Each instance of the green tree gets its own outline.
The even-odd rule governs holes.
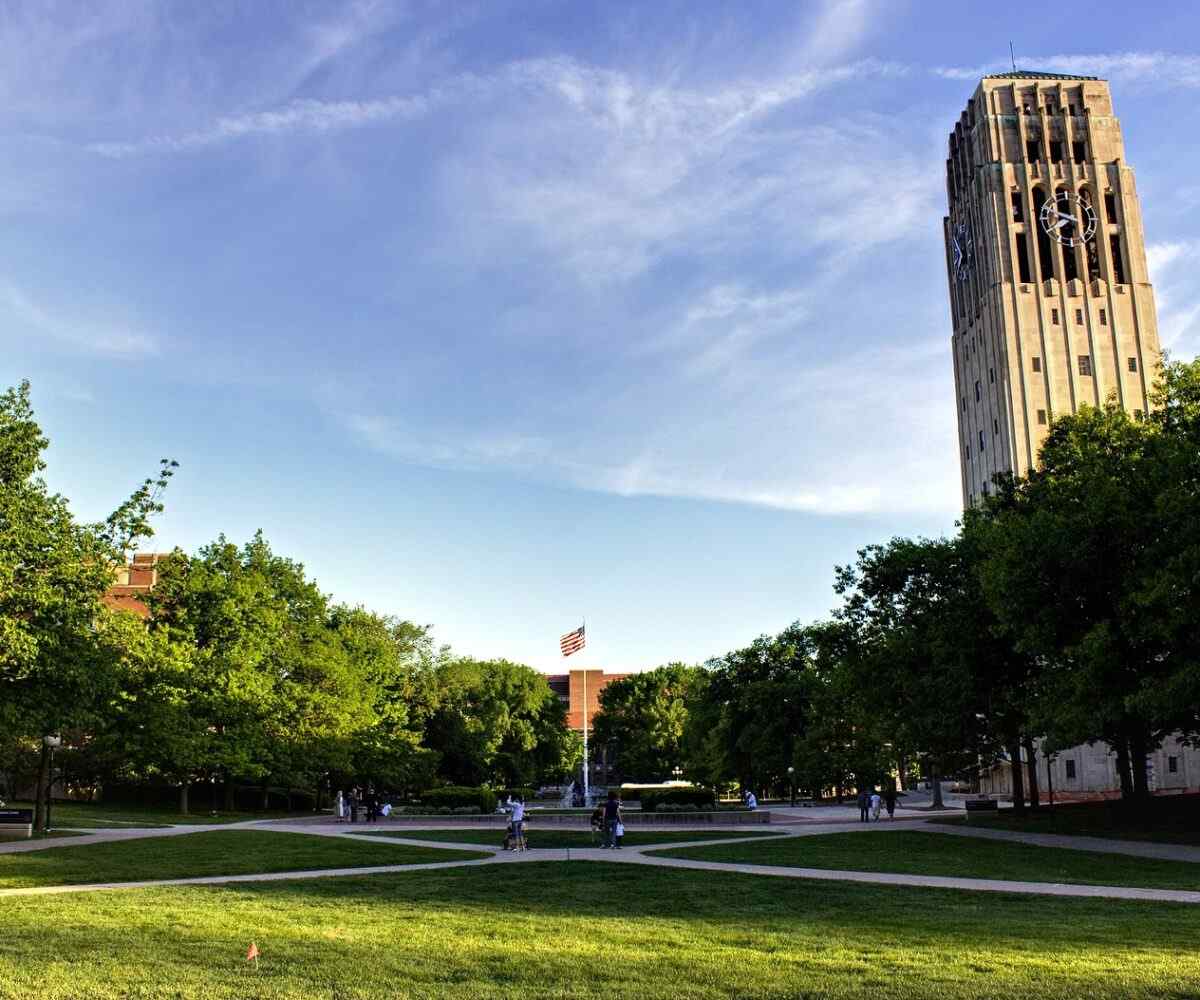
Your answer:
[[[124,563],[133,545],[151,534],[150,519],[162,509],[160,499],[176,465],[168,460],[101,524],[81,524],[74,519],[64,497],[50,492],[39,473],[46,467],[41,456],[48,444],[34,418],[28,382],[0,394],[0,730],[16,736],[27,746],[48,734],[92,727],[113,683],[112,666],[97,639],[96,624],[103,614],[102,596],[113,581],[115,567]],[[48,755],[43,747],[38,772],[35,824],[44,829],[43,800],[50,779]]]
[[[690,689],[701,669],[677,662],[609,683],[599,694],[600,711],[594,718],[594,737],[596,745],[614,744],[621,774],[627,780],[651,782],[670,778],[673,767],[682,764],[681,746],[687,721],[687,702]]]

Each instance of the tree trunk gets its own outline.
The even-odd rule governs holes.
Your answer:
[[[1027,759],[1027,773],[1030,807],[1035,810],[1039,808],[1040,802],[1037,768],[1037,757],[1032,739],[1027,735],[1023,741]]]
[[[223,807],[224,811],[229,812],[235,811],[235,787],[231,775],[226,773],[223,794],[224,803]]]
[[[944,808],[942,792],[940,770],[937,764],[931,761],[929,765],[929,771],[931,779],[932,797],[931,808],[936,809],[940,809]]]
[[[1140,801],[1145,801],[1149,796],[1147,765],[1147,742],[1140,731],[1130,739],[1130,766],[1132,774],[1134,797]]]
[[[36,832],[45,832],[47,819],[45,806],[50,793],[49,783],[50,777],[50,748],[43,743],[41,749],[35,795],[34,828]]]
[[[180,815],[185,816],[189,815],[189,801],[190,783],[186,780],[180,783],[179,792],[179,811]]]
[[[1116,765],[1123,799],[1131,801],[1134,797],[1134,789],[1130,766],[1130,760],[1128,743],[1123,733],[1117,740],[1114,746],[1116,753]]]
[[[269,785],[263,784],[261,791],[261,800],[260,805],[261,811],[267,811],[269,804]]]
[[[1019,738],[1013,737],[1007,748],[1010,757],[1013,806],[1014,812],[1020,815],[1025,813],[1025,803],[1024,786]]]

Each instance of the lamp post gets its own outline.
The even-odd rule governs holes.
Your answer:
[[[673,768],[672,773],[673,777],[676,782],[679,782],[683,773],[681,768],[677,765]]]
[[[52,789],[54,778],[53,765],[55,749],[61,746],[61,736],[55,735],[46,735],[42,740],[48,752],[48,759],[47,778],[45,796],[44,832],[48,834],[51,830],[51,813]]]
[[[794,775],[795,774],[795,770],[794,766],[789,766],[787,770],[788,771],[790,788],[790,802],[792,807],[794,808],[796,804],[796,791]]]

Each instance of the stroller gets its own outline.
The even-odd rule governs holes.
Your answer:
[[[528,850],[527,842],[524,831],[524,821],[517,822],[509,822],[503,844],[504,851],[524,851]]]

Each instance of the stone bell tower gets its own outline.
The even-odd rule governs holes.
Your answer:
[[[948,215],[944,218],[964,507],[978,503],[998,472],[1025,473],[1036,464],[1038,450],[1052,420],[1085,404],[1101,405],[1111,397],[1136,416],[1145,412],[1160,356],[1154,300],[1147,270],[1140,209],[1132,169],[1125,161],[1119,120],[1114,116],[1108,83],[1097,78],[1018,71],[983,78],[949,137],[947,172]]]

